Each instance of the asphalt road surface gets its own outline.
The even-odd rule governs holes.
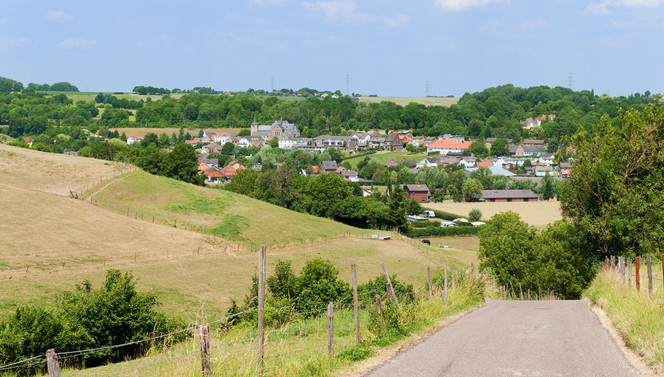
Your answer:
[[[585,301],[489,301],[487,305],[465,316],[371,371],[366,377],[391,376],[415,376],[419,377],[462,376],[538,376],[542,377],[559,376],[584,377],[588,376],[615,377],[640,376],[639,372],[629,361]]]

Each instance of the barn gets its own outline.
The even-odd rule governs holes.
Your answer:
[[[539,200],[539,198],[533,191],[528,189],[529,190],[482,190],[482,194],[481,199],[487,202],[535,202]]]
[[[427,201],[431,198],[431,194],[426,184],[407,184],[403,187],[408,198],[413,199],[419,201]]]

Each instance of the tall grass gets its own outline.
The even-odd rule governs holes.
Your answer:
[[[377,354],[380,350],[404,339],[439,327],[440,321],[478,305],[485,299],[484,277],[475,273],[461,274],[454,291],[450,290],[447,305],[443,302],[438,287],[430,300],[427,291],[420,292],[420,298],[411,304],[402,304],[399,320],[402,331],[391,331],[380,337],[370,332],[371,315],[375,315],[375,309],[364,309],[360,310],[361,345],[355,345],[354,317],[352,307],[334,308],[334,356],[330,358],[327,352],[327,318],[324,314],[318,317],[296,320],[283,326],[266,330],[265,345],[264,376],[317,376],[334,375],[342,371],[353,369],[357,362]],[[165,351],[154,351],[151,356],[122,363],[84,370],[66,369],[63,374],[69,376],[191,376],[200,376],[201,365],[198,337],[195,332],[189,340],[172,346]],[[256,329],[254,323],[243,323],[225,332],[222,326],[211,328],[210,335],[213,376],[257,376],[256,363]],[[374,304],[374,298],[365,296],[359,299],[371,308]]]
[[[664,290],[662,286],[662,266],[653,264],[653,274],[655,278],[653,282],[653,294],[649,295],[645,265],[641,269],[641,292],[636,292],[634,279],[629,287],[626,278],[624,283],[621,275],[615,271],[600,271],[584,295],[593,303],[602,308],[607,314],[614,326],[625,341],[626,345],[640,355],[650,367],[660,372],[664,372]]]

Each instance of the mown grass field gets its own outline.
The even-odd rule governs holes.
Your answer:
[[[381,97],[383,96],[375,97],[367,97],[361,97],[360,102],[369,103],[379,103],[385,101],[393,102],[401,106],[405,106],[412,102],[429,106],[450,106],[458,102],[459,98],[449,97]]]
[[[558,220],[562,219],[559,202],[555,201],[546,201],[522,203],[492,202],[465,202],[455,203],[451,201],[446,201],[441,203],[422,203],[423,207],[447,212],[463,216],[467,216],[471,209],[476,208],[482,212],[482,219],[487,220],[497,213],[509,211],[513,211],[520,215],[522,220],[532,226],[539,227],[543,227]]]
[[[616,271],[601,271],[583,295],[593,303],[605,311],[620,337],[624,339],[626,345],[641,357],[649,367],[659,374],[664,373],[664,320],[664,293],[662,277],[662,264],[653,264],[653,295],[648,294],[648,284],[646,268],[645,264],[641,266],[641,289],[638,293],[635,288],[635,268],[632,266],[632,280],[629,286],[627,276],[624,283],[621,275]]]
[[[111,128],[110,131],[117,130],[119,134],[125,133],[128,137],[133,136],[144,137],[148,133],[153,133],[157,135],[164,133],[170,137],[174,133],[178,136],[180,128],[173,127],[169,128],[146,128],[143,127],[139,128]],[[204,128],[204,131],[208,133],[212,132],[217,133],[230,132],[238,134],[242,128]],[[194,138],[198,136],[200,128],[191,127],[191,128],[185,126],[183,132],[191,134]]]
[[[374,154],[367,155],[365,156],[353,157],[343,160],[349,162],[353,168],[356,168],[358,163],[364,160],[367,156],[371,159],[379,162],[382,164],[392,159],[396,160],[398,162],[402,162],[403,159],[410,160],[414,160],[415,162],[419,162],[424,158],[428,157],[427,153],[411,153],[406,151],[396,152],[385,152],[381,151]]]
[[[100,93],[106,94],[110,94],[120,99],[125,98],[129,100],[134,100],[138,101],[142,99],[142,100],[146,101],[148,97],[154,101],[162,99],[162,95],[141,95],[133,93],[123,93],[117,94],[109,92],[67,92],[47,91],[46,94],[52,95],[65,94],[68,98],[72,99],[75,103],[78,101],[88,101],[86,102],[94,101],[96,96]],[[183,96],[180,92],[175,94],[170,94],[171,97],[177,99]]]
[[[257,267],[257,258],[253,247],[261,243],[268,244],[268,272],[279,258],[291,259],[297,272],[307,260],[319,257],[332,260],[345,280],[350,280],[350,263],[358,264],[358,280],[365,282],[381,273],[380,262],[408,282],[423,284],[427,267],[468,265],[476,258],[464,248],[474,250],[472,239],[459,240],[458,250],[439,250],[400,240],[379,241],[366,238],[372,233],[387,234],[386,232],[364,231],[331,221],[294,212],[232,193],[190,185],[138,171],[128,171],[126,167],[100,160],[56,155],[0,145],[0,206],[3,216],[0,226],[0,306],[0,318],[24,303],[54,305],[53,295],[87,279],[98,285],[103,280],[105,269],[114,268],[132,272],[137,279],[137,289],[155,291],[165,311],[180,314],[188,318],[213,318],[225,313],[231,298],[243,298]],[[78,199],[69,198],[69,188],[76,185],[88,188]],[[99,181],[108,174],[119,174],[109,180]],[[349,231],[353,237],[342,236]]]

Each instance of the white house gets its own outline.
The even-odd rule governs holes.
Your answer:
[[[139,143],[144,139],[141,137],[128,137],[126,143],[127,141],[127,145],[131,145],[135,143]]]

